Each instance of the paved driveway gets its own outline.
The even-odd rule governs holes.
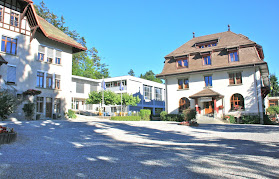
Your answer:
[[[221,178],[275,178],[279,176],[279,126],[245,125],[203,124],[197,128],[176,125],[176,123],[156,121],[152,122],[126,122],[92,121],[24,121],[16,124],[12,122],[1,122],[10,127],[14,127],[19,136],[15,143],[0,146],[0,178]]]

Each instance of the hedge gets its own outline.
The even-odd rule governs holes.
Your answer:
[[[150,120],[151,110],[147,109],[141,109],[140,112],[140,116],[142,120],[148,120],[146,121]]]
[[[141,119],[141,117],[139,116],[113,116],[112,115],[111,120],[120,121],[140,121]]]
[[[161,120],[166,121],[173,121],[180,122],[184,121],[184,114],[166,114],[166,112],[164,111],[162,111],[160,116],[161,118]]]

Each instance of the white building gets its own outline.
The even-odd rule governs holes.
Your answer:
[[[158,114],[165,109],[165,85],[159,83],[144,79],[131,76],[119,76],[121,77],[106,78],[104,79],[106,87],[106,90],[109,90],[119,94],[124,93],[132,94],[139,97],[141,99],[140,103],[135,106],[128,106],[126,111],[140,111],[140,109],[150,109],[152,112],[152,114]],[[98,111],[100,105],[86,105],[85,102],[88,97],[88,93],[91,91],[102,91],[101,85],[102,79],[98,80],[95,80],[87,78],[75,76],[72,76],[72,99],[73,103],[72,107],[76,110],[93,110],[94,112]],[[110,106],[109,112],[114,113],[120,111],[121,106]],[[123,90],[120,91],[120,86],[121,80],[123,85]]]
[[[40,17],[36,13],[32,1],[26,0],[0,0],[0,25],[1,47],[0,58],[8,63],[2,63],[0,70],[0,87],[5,88],[14,89],[20,98],[23,92],[30,89],[40,90],[42,93],[32,100],[36,103],[36,112],[41,115],[41,118],[50,118],[63,115],[71,106],[70,88],[71,83],[72,63],[72,54],[87,49]],[[23,114],[21,110],[22,106],[19,106],[18,110],[14,115],[22,118]]]
[[[225,32],[198,37],[194,37],[186,43],[165,57],[165,63],[163,71],[156,76],[165,79],[166,89],[166,111],[169,113],[178,113],[189,107],[196,110],[199,116],[207,115],[210,116],[221,117],[225,114],[236,114],[236,113],[261,115],[264,111],[264,99],[268,92],[269,88],[269,82],[268,77],[269,73],[267,63],[263,60],[264,58],[262,47],[245,36],[241,34],[236,34],[230,31]]]

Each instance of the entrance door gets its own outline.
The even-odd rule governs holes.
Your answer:
[[[46,101],[46,117],[51,118],[52,116],[52,98],[48,98],[47,96]]]
[[[205,114],[209,114],[213,113],[213,108],[214,110],[213,103],[212,101],[209,102],[204,102],[204,104]]]

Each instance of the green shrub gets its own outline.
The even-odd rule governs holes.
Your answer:
[[[161,120],[165,121],[166,119],[167,112],[166,111],[162,111],[160,114],[160,116]]]
[[[32,120],[33,117],[35,113],[35,104],[30,102],[27,103],[23,105],[25,106],[21,109],[24,111],[25,115],[26,118]]]
[[[241,118],[243,124],[260,124],[260,116],[254,115],[243,115]]]
[[[142,120],[150,120],[151,110],[147,109],[141,109],[140,112],[140,116]]]
[[[77,117],[74,111],[70,109],[69,108],[68,113],[66,113],[69,118],[76,119]]]
[[[112,115],[111,120],[120,121],[140,121],[141,119],[141,117],[139,116],[113,116]]]
[[[236,122],[235,117],[231,115],[226,115],[225,118],[229,120],[230,123],[235,124]]]
[[[191,121],[191,120],[196,118],[196,110],[188,108],[188,109],[183,110],[184,118],[185,121]]]
[[[165,121],[173,121],[180,122],[184,121],[184,114],[168,114],[166,115],[165,116],[164,122]]]
[[[267,108],[267,112],[271,115],[273,116],[277,114],[279,114],[279,106],[271,106]]]
[[[17,97],[9,90],[1,90],[0,93],[0,117],[2,120],[7,119],[8,116],[16,110],[18,103]]]
[[[263,119],[264,125],[272,125],[273,123],[269,117],[269,116],[264,114]]]

